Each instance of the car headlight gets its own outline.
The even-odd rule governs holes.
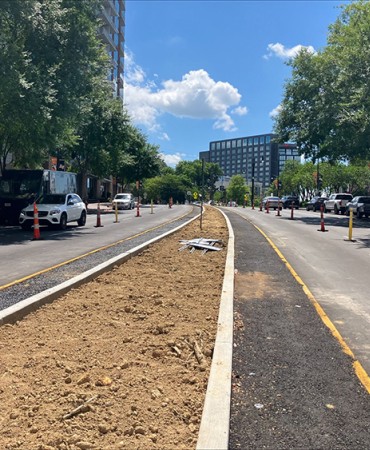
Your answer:
[[[57,208],[56,209],[50,210],[49,214],[52,215],[57,215],[61,213],[61,210]]]
[[[26,215],[26,211],[25,210],[21,210],[20,214],[21,216],[25,216]]]

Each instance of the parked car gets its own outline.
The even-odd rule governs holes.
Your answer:
[[[72,193],[67,194],[44,194],[40,196],[36,202],[38,212],[39,224],[40,225],[56,226],[63,230],[67,228],[67,223],[75,221],[77,222],[78,226],[84,226],[86,223],[86,218],[87,212],[85,203],[82,200],[79,195]],[[34,207],[32,203],[21,211],[19,219],[19,223],[22,229],[31,229],[34,223]]]
[[[134,209],[135,205],[135,200],[132,193],[119,193],[117,194],[116,194],[112,202],[112,208],[115,209],[117,204],[117,209],[120,210],[125,210]]]
[[[346,204],[351,201],[353,197],[351,194],[341,193],[335,193],[330,195],[328,200],[324,201],[324,205],[325,211],[326,212],[334,211],[335,214],[341,213],[344,214],[346,210]]]
[[[282,205],[281,201],[279,197],[272,196],[268,196],[264,198],[263,199],[263,208],[266,209],[267,209],[267,203],[269,207],[269,209],[273,209],[275,210],[279,208],[280,209],[282,209]]]
[[[299,209],[300,203],[299,197],[297,196],[283,196],[281,199],[282,206],[284,209],[293,207],[292,206],[292,202],[294,202],[294,207],[295,209]]]
[[[360,218],[364,216],[367,218],[370,216],[370,196],[356,196],[351,201],[346,204],[346,215],[348,216],[350,215],[350,211],[351,207],[353,209],[353,213],[356,214],[357,218]]]
[[[307,203],[306,208],[307,211],[311,210],[315,212],[315,211],[319,211],[321,209],[321,205],[324,205],[324,202],[329,199],[327,197],[323,197],[315,196]]]

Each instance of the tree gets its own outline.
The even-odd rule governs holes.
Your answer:
[[[231,177],[229,185],[226,190],[228,200],[236,201],[238,204],[242,204],[244,200],[244,197],[248,191],[248,189],[246,185],[245,184],[245,180],[243,176],[241,175],[236,175]]]
[[[327,48],[316,54],[312,54],[304,50],[288,63],[292,66],[292,76],[285,85],[281,109],[274,127],[280,141],[295,141],[301,153],[316,159],[324,157],[329,160],[351,160],[359,158],[370,160],[370,93],[368,80],[370,71],[370,2],[359,1],[349,4],[335,23],[330,28]]]
[[[96,32],[98,25],[97,12],[101,6],[101,0],[53,0],[49,1],[29,0],[5,0],[0,2],[0,30],[1,35],[0,58],[1,75],[0,92],[0,125],[1,169],[5,170],[7,157],[12,154],[15,165],[22,166],[38,166],[47,159],[49,148],[52,155],[57,149],[77,140],[75,130],[81,117],[81,104],[89,97],[93,97],[97,79],[104,83],[108,66],[108,57]]]
[[[202,171],[202,161],[198,160],[192,161],[180,161],[177,165],[175,171],[176,174],[181,176],[187,178],[191,184],[193,188],[201,192],[204,183],[204,189],[208,192],[208,196],[212,199],[214,194],[216,190],[216,183],[223,172],[219,165],[214,163],[205,163],[203,174]]]

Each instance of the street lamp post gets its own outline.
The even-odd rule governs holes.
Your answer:
[[[252,188],[251,199],[252,209],[254,209],[254,186],[255,168],[255,158],[253,158],[252,165]]]

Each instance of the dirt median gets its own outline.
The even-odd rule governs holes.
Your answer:
[[[154,244],[140,255],[89,283],[72,291],[52,304],[44,307],[14,325],[5,325],[0,328],[0,399],[1,403],[0,444],[3,449],[49,450],[102,449],[184,449],[195,448],[207,384],[215,337],[226,255],[226,247],[221,251],[179,251],[179,240],[201,237],[220,239],[226,244],[228,239],[226,222],[219,211],[208,207],[200,230],[199,219],[161,242]]]

